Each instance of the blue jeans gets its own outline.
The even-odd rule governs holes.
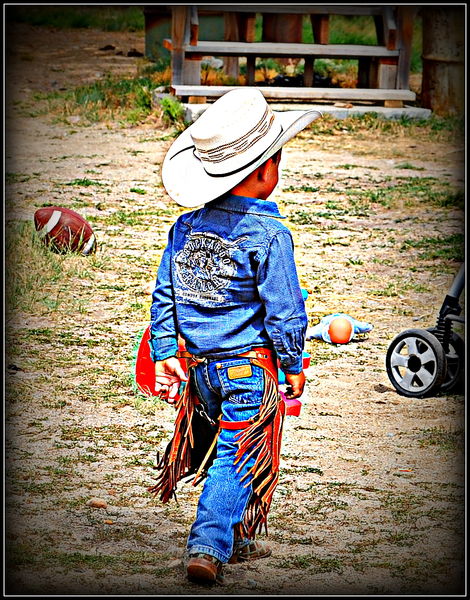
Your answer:
[[[199,499],[196,518],[191,528],[187,543],[188,554],[203,553],[212,555],[224,563],[229,560],[235,547],[242,546],[249,540],[234,540],[234,526],[242,521],[244,511],[251,494],[250,478],[241,479],[256,460],[256,455],[252,456],[238,473],[239,464],[234,465],[235,455],[238,448],[236,436],[241,430],[221,429],[217,442],[217,455],[209,470]],[[201,363],[194,368],[194,378],[197,394],[205,406],[206,413],[215,421],[220,417],[227,421],[245,421],[257,414],[263,398],[264,384],[263,369],[250,363],[248,358],[221,359]]]

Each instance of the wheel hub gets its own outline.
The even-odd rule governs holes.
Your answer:
[[[409,370],[413,372],[413,373],[417,373],[421,368],[422,364],[421,360],[418,356],[414,355],[411,355],[408,360],[407,366]]]

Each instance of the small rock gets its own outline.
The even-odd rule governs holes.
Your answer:
[[[113,50],[115,49],[115,46],[108,44],[103,47],[99,48],[100,51],[104,51]]]
[[[87,502],[87,506],[89,506],[95,508],[107,508],[107,503],[105,500],[98,498],[92,498]]]
[[[182,566],[182,560],[180,559],[176,559],[171,561],[166,565],[167,568],[172,569],[179,567],[181,564]]]

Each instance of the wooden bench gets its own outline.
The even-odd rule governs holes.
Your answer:
[[[254,42],[250,43],[227,41],[198,41],[196,45],[185,44],[182,49],[187,60],[195,59],[205,56],[245,56],[247,60],[247,84],[252,86],[255,82],[255,74],[256,58],[282,57],[291,58],[306,58],[306,67],[304,73],[304,82],[307,87],[311,86],[313,82],[313,61],[307,59],[323,58],[340,59],[346,56],[350,59],[369,60],[373,58],[378,59],[389,59],[388,63],[384,62],[381,64],[388,64],[397,65],[399,54],[399,50],[389,50],[386,46],[333,44],[326,45],[318,44],[306,44]],[[170,51],[174,50],[170,39],[165,39],[162,45]]]
[[[390,101],[413,102],[416,98],[415,93],[409,90],[383,89],[343,88],[325,88],[287,87],[263,86],[257,86],[266,98],[274,100],[282,100],[323,101],[342,101],[371,102]],[[187,102],[190,97],[197,97],[216,98],[231,90],[241,86],[176,85],[172,85],[171,90],[174,95],[180,98],[183,102]]]
[[[305,98],[305,88],[311,88],[314,80],[314,60],[318,58],[343,59],[357,59],[359,64],[359,88],[365,99],[371,99],[373,95],[364,96],[364,90],[381,89],[382,93],[375,97],[386,102],[400,103],[404,100],[413,101],[415,96],[409,89],[409,67],[411,51],[412,19],[414,12],[406,7],[400,7],[368,5],[364,6],[308,5],[231,5],[211,6],[211,9],[223,11],[227,24],[233,23],[233,17],[240,13],[251,18],[251,33],[240,34],[239,27],[226,28],[226,40],[214,41],[198,40],[198,6],[172,6],[172,22],[171,39],[164,39],[164,45],[172,54],[172,85],[175,92],[178,86],[191,85],[195,88],[201,84],[200,61],[205,56],[216,56],[232,58],[245,57],[247,65],[246,85],[255,85],[256,58],[303,58],[305,62],[304,71],[304,88],[283,89],[284,97],[295,97],[296,92],[301,94],[300,98]],[[255,42],[253,32],[255,12],[280,14],[289,13],[309,14],[312,19],[312,25],[317,43]],[[328,14],[365,15],[373,16],[376,26],[379,45],[328,44]],[[396,90],[407,91],[400,98],[384,93]],[[333,88],[336,99],[343,99],[345,93]],[[190,96],[202,96],[202,89]],[[240,35],[245,40],[232,39]]]

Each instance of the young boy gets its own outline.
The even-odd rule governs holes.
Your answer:
[[[272,554],[266,543],[254,540],[256,532],[264,525],[277,481],[284,405],[278,393],[277,376],[278,362],[285,373],[289,399],[302,395],[306,379],[302,370],[302,354],[308,321],[296,271],[291,233],[282,223],[276,203],[267,200],[277,184],[282,145],[321,115],[316,111],[272,112],[259,89],[243,88],[227,92],[204,112],[172,145],[164,160],[162,175],[166,191],[180,206],[203,207],[181,216],[172,227],[159,269],[151,310],[151,353],[156,369],[156,389],[169,403],[175,403],[181,382],[187,382],[176,406],[175,433],[160,463],[161,475],[152,490],[165,502],[173,495],[178,480],[197,471],[195,482],[207,475],[187,544],[187,576],[194,581],[213,582],[221,575],[224,563],[258,559]],[[187,375],[181,365],[180,358],[186,357]],[[177,348],[182,339],[185,345],[183,352]]]

